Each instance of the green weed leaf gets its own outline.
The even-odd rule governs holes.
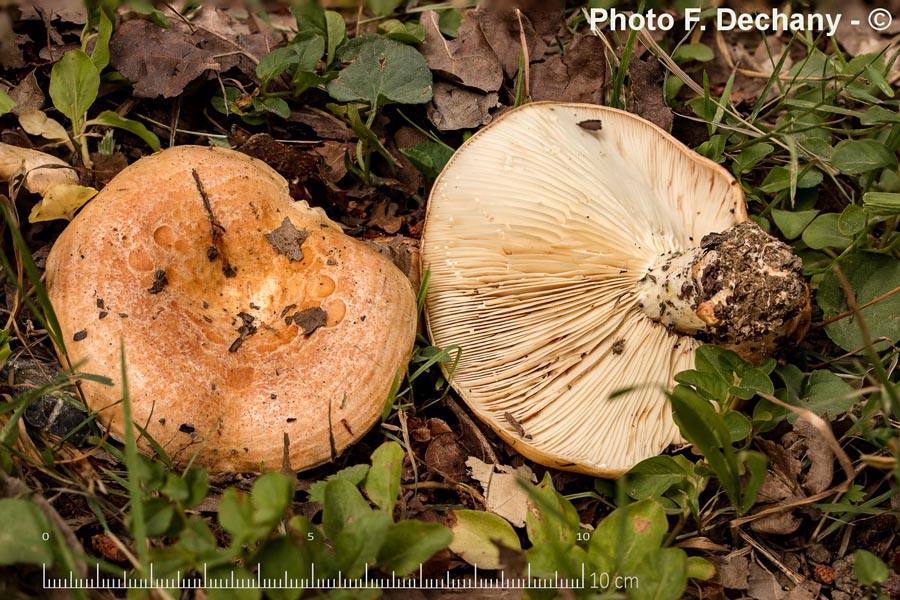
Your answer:
[[[334,548],[338,566],[348,577],[358,577],[362,575],[367,564],[374,563],[393,523],[390,515],[384,512],[370,510],[351,519],[341,531],[333,538]]]
[[[633,600],[676,600],[682,598],[687,586],[688,570],[687,554],[679,548],[657,548],[648,552],[632,571],[626,572],[633,575],[638,584],[628,588],[628,596]]]
[[[453,149],[444,144],[431,141],[425,141],[408,148],[403,148],[399,151],[409,158],[412,163],[422,174],[430,179],[435,179],[443,169],[454,153]]]
[[[334,11],[325,11],[326,27],[327,49],[326,55],[325,64],[330,65],[333,61],[336,55],[336,51],[346,37],[346,25],[343,17],[338,13]]]
[[[322,526],[329,539],[334,540],[349,523],[359,520],[363,516],[373,511],[355,485],[343,479],[336,479],[327,483],[324,492],[324,507],[322,517]]]
[[[840,214],[838,222],[838,229],[843,235],[850,236],[854,236],[864,230],[866,226],[866,211],[860,206],[850,204]]]
[[[538,545],[550,541],[557,541],[574,542],[580,526],[579,516],[576,510],[569,501],[556,491],[553,485],[552,479],[548,472],[537,486],[529,486],[528,512],[526,516],[526,530],[532,545]]]
[[[395,572],[399,575],[406,575],[417,569],[437,552],[445,548],[451,543],[453,536],[448,528],[435,523],[427,523],[415,520],[406,520],[394,524],[387,532],[378,554],[378,566],[385,571]]]
[[[253,523],[273,529],[282,518],[286,509],[292,500],[294,488],[293,481],[284,474],[276,472],[268,472],[257,478],[252,487],[251,502],[253,509]]]
[[[890,256],[867,253],[853,253],[839,262],[839,266],[855,293],[857,305],[860,306],[900,286],[900,261]],[[869,328],[872,338],[885,337],[896,342],[900,337],[900,294],[895,294],[861,310],[861,314]],[[816,298],[826,320],[849,311],[844,293],[834,272],[827,272],[821,283]],[[850,316],[830,324],[824,328],[829,338],[846,351],[861,351],[863,340],[856,317]],[[874,344],[876,349],[887,348],[887,341]]]
[[[6,114],[12,111],[16,104],[14,100],[4,91],[0,89],[0,115]]]
[[[159,138],[145,127],[142,123],[123,117],[112,111],[107,110],[102,112],[95,118],[91,120],[86,124],[113,127],[127,131],[137,136],[142,140],[155,152],[159,151],[161,147]]]
[[[260,576],[264,579],[271,579],[275,581],[283,581],[284,577],[298,581],[308,576],[308,566],[303,554],[296,544],[288,537],[283,536],[268,540],[254,557],[254,562],[260,565]],[[295,587],[288,589],[266,589],[266,595],[274,600],[298,600],[303,592],[303,588]]]
[[[842,233],[839,228],[839,222],[840,216],[835,213],[827,213],[817,217],[803,232],[802,239],[808,246],[815,249],[832,248],[843,249],[849,246],[853,241],[851,237]]]
[[[773,209],[772,214],[773,220],[786,239],[791,240],[795,239],[800,236],[805,229],[815,218],[819,214],[819,210],[792,211],[777,209]]]
[[[377,34],[367,34],[350,40],[337,54],[342,63],[349,63],[327,87],[329,94],[339,102],[365,102],[373,107],[394,103],[407,104],[417,104],[428,102],[432,97],[432,76],[424,57],[415,49]]]
[[[55,107],[72,122],[73,133],[80,134],[85,115],[97,97],[100,84],[100,74],[97,68],[90,58],[80,48],[66,52],[63,56],[52,68],[49,89],[49,93]]]
[[[678,63],[685,63],[694,61],[705,62],[712,60],[714,58],[714,54],[711,48],[705,44],[701,43],[696,43],[692,44],[683,44],[679,46],[671,57]]]
[[[896,157],[889,152],[882,142],[870,139],[844,140],[836,146],[831,159],[832,165],[843,173],[851,175],[864,173],[897,164]]]
[[[324,503],[324,493],[327,482],[337,479],[344,479],[357,486],[364,481],[370,468],[367,464],[359,464],[348,467],[329,476],[324,480],[313,483],[309,489],[309,501],[313,502]]]
[[[51,530],[48,519],[35,503],[22,499],[5,498],[0,500],[0,514],[3,518],[3,526],[0,530],[0,565],[27,564],[51,564],[53,560],[52,543],[42,542],[42,534]]]
[[[113,24],[110,18],[105,11],[101,10],[99,16],[98,32],[91,55],[91,59],[99,74],[109,64],[110,56],[109,44],[113,30]]]
[[[602,570],[610,572],[615,571],[621,574],[633,574],[638,565],[645,561],[648,555],[659,548],[667,531],[668,527],[663,507],[657,500],[650,498],[636,502],[615,510],[600,523],[591,538],[588,551],[596,566]]]
[[[797,404],[801,407],[809,410],[820,416],[827,416],[832,420],[846,413],[857,401],[853,387],[848,383],[830,371],[824,370],[815,370],[810,375],[804,398]],[[795,413],[789,413],[787,417],[788,422],[792,424],[799,418]]]
[[[900,193],[874,192],[870,192],[863,195],[863,208],[868,214],[876,216],[891,216],[900,215]]]
[[[405,455],[403,448],[395,442],[390,441],[383,444],[372,453],[372,466],[367,475],[363,488],[371,501],[381,509],[390,513],[396,503],[399,492],[402,466]]]
[[[401,5],[403,0],[366,0],[366,5],[370,11],[371,11],[378,17],[383,17],[392,13]]]
[[[626,480],[626,493],[631,497],[638,500],[665,494],[672,486],[676,485],[693,476],[693,464],[680,456],[674,457],[666,455],[662,455],[645,459],[633,467],[628,473]]]
[[[519,538],[510,523],[498,515],[488,512],[472,510],[457,510],[453,512],[455,520],[451,527],[453,538],[449,546],[451,550],[470,564],[476,564],[485,569],[501,569],[498,544],[517,550],[521,550]]]
[[[854,571],[857,579],[861,585],[868,586],[874,586],[883,583],[889,579],[890,572],[886,564],[876,555],[864,549],[858,549],[854,555]]]

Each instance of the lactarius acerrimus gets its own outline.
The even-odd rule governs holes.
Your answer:
[[[46,282],[71,362],[82,371],[112,378],[112,387],[84,379],[80,384],[90,406],[118,439],[123,435],[120,347],[124,345],[133,419],[179,463],[192,459],[214,471],[255,471],[282,467],[285,432],[290,437],[289,465],[297,471],[328,461],[360,437],[378,420],[391,386],[410,355],[415,336],[416,306],[413,287],[398,269],[368,246],[345,235],[322,211],[291,199],[286,181],[264,163],[234,151],[183,145],[143,158],[119,174],[81,211],[58,239],[47,260]],[[151,450],[145,437],[140,447]]]
[[[548,466],[613,478],[680,439],[665,392],[677,372],[693,367],[694,350],[704,341],[725,345],[754,362],[803,336],[809,321],[809,294],[798,259],[787,246],[748,221],[742,189],[725,168],[693,152],[659,128],[631,114],[610,108],[580,104],[534,103],[510,112],[471,138],[455,154],[432,189],[423,237],[422,268],[431,271],[425,312],[431,338],[437,346],[459,345],[462,355],[449,380],[473,411],[522,454]]]

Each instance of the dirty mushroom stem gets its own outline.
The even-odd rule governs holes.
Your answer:
[[[734,349],[745,358],[756,362],[790,340],[802,337],[809,322],[809,292],[802,274],[802,263],[788,245],[767,234],[752,221],[744,221],[721,232],[704,235],[699,247],[664,255],[648,268],[638,293],[640,307],[650,317],[680,333],[694,336],[706,334],[712,342]]]

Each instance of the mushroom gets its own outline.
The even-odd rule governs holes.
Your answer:
[[[264,163],[234,151],[182,145],[141,159],[116,176],[60,235],[47,260],[46,281],[70,361],[82,371],[112,378],[112,387],[85,378],[80,383],[89,405],[117,438],[123,437],[120,344],[124,346],[133,419],[179,463],[193,459],[215,471],[253,471],[281,467],[284,448],[283,433],[289,434],[290,466],[298,471],[326,462],[363,435],[380,416],[392,384],[411,354],[416,328],[416,301],[411,284],[389,260],[346,234],[320,210],[291,199],[286,181]],[[142,449],[152,450],[145,438]]]
[[[610,108],[580,104],[534,103],[512,111],[473,136],[455,154],[433,186],[421,247],[422,268],[431,272],[426,304],[428,330],[435,346],[460,346],[460,360],[448,378],[472,410],[520,453],[547,466],[612,478],[681,439],[665,391],[678,371],[692,368],[694,350],[705,340],[724,345],[755,361],[804,334],[809,321],[809,294],[798,259],[787,246],[748,221],[741,187],[723,167],[694,153],[659,128],[631,114]]]

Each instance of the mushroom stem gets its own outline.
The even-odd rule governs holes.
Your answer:
[[[648,268],[638,295],[642,310],[653,319],[681,333],[690,335],[707,334],[711,341],[733,349],[746,358],[754,361],[776,350],[785,342],[802,336],[809,324],[809,292],[802,274],[802,263],[789,246],[766,233],[754,223],[747,221],[733,226],[720,233],[705,235],[699,246],[683,252],[665,255]]]

